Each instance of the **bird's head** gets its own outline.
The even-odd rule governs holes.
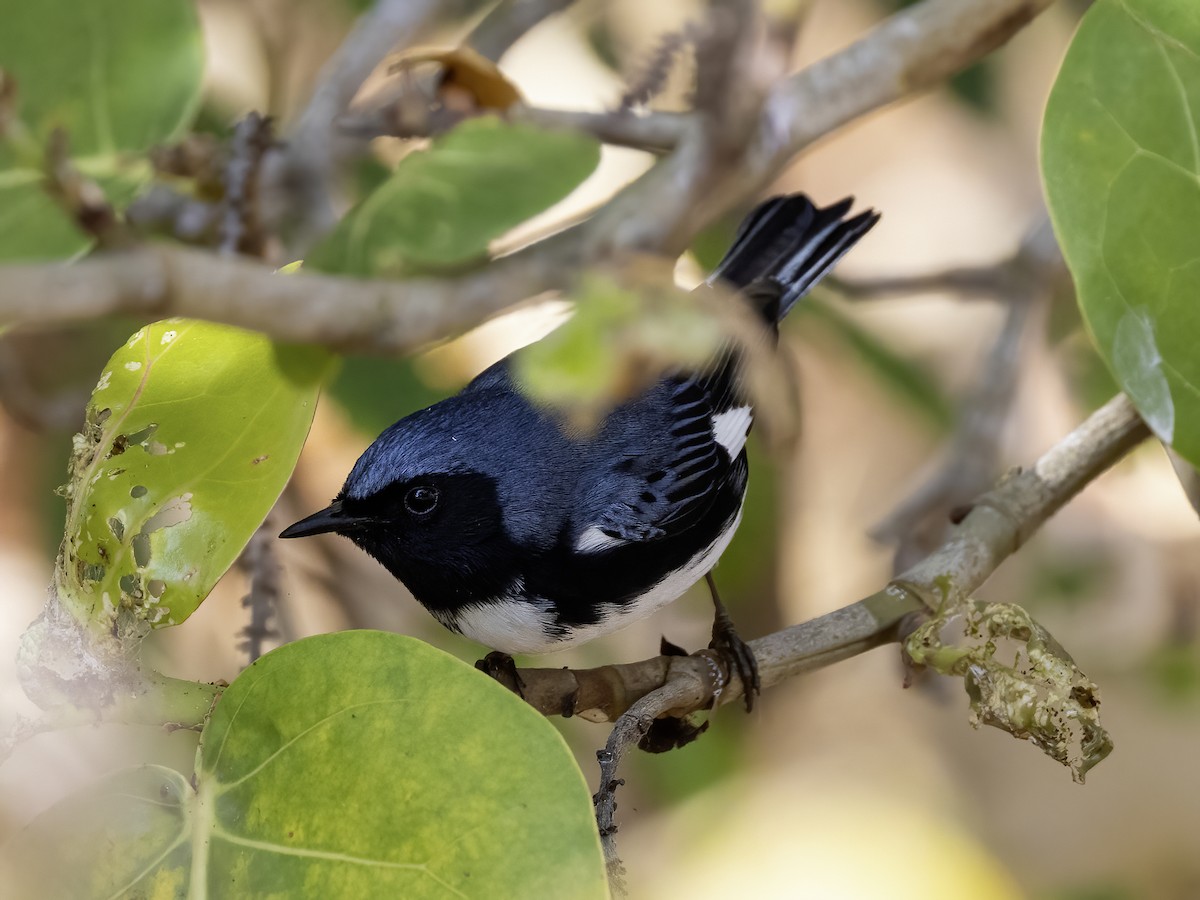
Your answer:
[[[408,586],[427,605],[446,593],[478,592],[489,589],[477,581],[490,581],[489,564],[504,543],[505,533],[496,480],[477,468],[480,450],[475,430],[441,405],[405,418],[385,431],[359,458],[332,504],[283,530],[281,538],[293,538],[333,532],[349,538]]]

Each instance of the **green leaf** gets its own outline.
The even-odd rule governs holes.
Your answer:
[[[1069,50],[1048,102],[1042,140],[1042,169],[1052,219],[1077,286],[1082,312],[1104,359],[1154,431],[1193,463],[1200,463],[1200,253],[1195,224],[1200,221],[1200,6],[1192,0],[1100,0],[1088,11]]]
[[[0,0],[0,68],[16,78],[18,124],[9,146],[0,140],[0,260],[67,257],[86,249],[91,241],[74,227],[67,215],[42,191],[41,150],[53,128],[66,129],[73,163],[85,174],[98,180],[116,205],[123,205],[149,177],[149,168],[134,155],[181,134],[191,120],[199,102],[203,65],[201,34],[193,3],[188,0],[106,0],[81,4],[68,0],[28,3],[23,0]]]
[[[93,898],[183,898],[187,896],[187,869],[191,851],[185,836],[189,821],[187,798],[195,792],[180,773],[161,766],[151,765],[117,771],[54,806],[0,848],[0,871],[4,872],[7,897],[52,900],[89,900]]]
[[[635,290],[602,276],[588,275],[581,280],[574,316],[543,339],[522,349],[514,355],[514,373],[521,390],[537,403],[559,409],[576,427],[587,429],[597,424],[611,408],[654,382],[668,369],[701,367],[714,357],[724,340],[720,322],[699,296],[651,282]]]
[[[547,131],[524,125],[509,125],[489,116],[469,120],[433,142],[429,149],[406,155],[389,179],[354,209],[339,224],[333,233],[314,251],[307,264],[325,271],[365,276],[410,274],[433,267],[448,267],[484,257],[490,241],[566,196],[593,171],[599,160],[599,143],[590,137],[570,131]]]
[[[418,409],[431,405],[445,396],[445,392],[436,390],[423,381],[411,359],[386,359],[375,357],[352,357],[345,359],[327,392],[328,396],[340,405],[354,426],[366,435],[375,436],[402,417]]]
[[[0,171],[0,261],[61,258],[71,256],[85,249],[89,243],[88,239],[71,221],[69,217],[44,189],[41,174],[31,170],[12,169]]]
[[[139,151],[179,134],[194,114],[199,98],[203,65],[203,46],[194,4],[188,0],[95,0],[86,4],[73,0],[0,0],[0,66],[15,76],[18,85],[19,117],[39,143],[57,126],[69,133],[73,155],[81,157],[97,156],[110,157],[122,152]]]
[[[323,349],[275,344],[261,335],[215,324],[175,319],[150,325],[137,332],[108,362],[89,403],[83,435],[77,435],[71,469],[65,539],[55,575],[60,594],[80,620],[106,632],[122,624],[175,625],[191,614],[231,564],[274,503],[291,473],[311,423],[320,386],[331,366],[331,356]]]
[[[65,848],[40,897],[138,896],[203,898],[208,897],[513,897],[600,898],[608,895],[587,786],[558,732],[529,706],[463,662],[411,638],[379,632],[349,632],[312,638],[284,646],[257,661],[227,689],[203,735],[194,791],[179,774],[159,767],[120,773],[102,788],[68,800],[32,824],[8,850],[9,862],[18,869],[39,856],[31,847]]]

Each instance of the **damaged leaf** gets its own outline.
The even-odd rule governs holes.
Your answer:
[[[1002,603],[981,604],[969,602],[949,605],[911,633],[903,648],[914,665],[931,668],[941,674],[963,677],[970,704],[972,726],[991,725],[1030,742],[1072,771],[1073,780],[1082,783],[1087,772],[1111,753],[1114,745],[1099,721],[1099,690],[1081,671],[1059,643],[1020,606]],[[954,633],[958,639],[947,644],[945,634]]]
[[[67,524],[54,578],[61,598],[78,619],[101,631],[140,635],[149,627],[178,624],[191,614],[229,567],[276,500],[291,473],[310,426],[320,385],[330,368],[331,356],[323,349],[275,344],[258,334],[210,323],[173,319],[149,325],[133,335],[104,368],[87,409],[84,431],[75,437],[67,494]]]
[[[414,48],[406,51],[391,68],[392,72],[405,73],[424,63],[435,63],[442,68],[438,92],[442,103],[455,103],[460,92],[468,112],[491,109],[501,111],[522,100],[520,92],[495,63],[467,45],[449,48]]]

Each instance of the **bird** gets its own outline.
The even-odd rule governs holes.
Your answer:
[[[742,680],[748,709],[759,686],[754,654],[736,633],[710,574],[740,523],[748,476],[746,445],[754,410],[739,381],[740,351],[728,347],[692,371],[669,371],[642,392],[619,403],[595,427],[582,431],[521,392],[510,356],[489,367],[455,395],[408,415],[385,430],[360,456],[331,504],[282,531],[282,539],[332,532],[346,537],[388,569],[441,624],[507,657],[558,651],[617,630],[672,602],[702,578],[707,578],[716,608],[712,643]],[[742,221],[729,250],[705,282],[735,288],[753,307],[772,336],[786,315],[880,219],[873,209],[850,216],[853,197],[822,208],[802,193],[766,199]]]

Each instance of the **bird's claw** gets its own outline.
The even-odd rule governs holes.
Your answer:
[[[747,712],[751,712],[756,697],[762,690],[756,657],[750,646],[737,633],[730,618],[723,611],[718,613],[714,621],[711,641],[709,647],[717,652],[730,672],[736,672],[743,686],[743,699]]]
[[[524,683],[520,676],[513,658],[508,654],[498,651],[492,651],[475,663],[475,668],[484,673],[514,693],[522,699],[525,699],[524,690]]]

